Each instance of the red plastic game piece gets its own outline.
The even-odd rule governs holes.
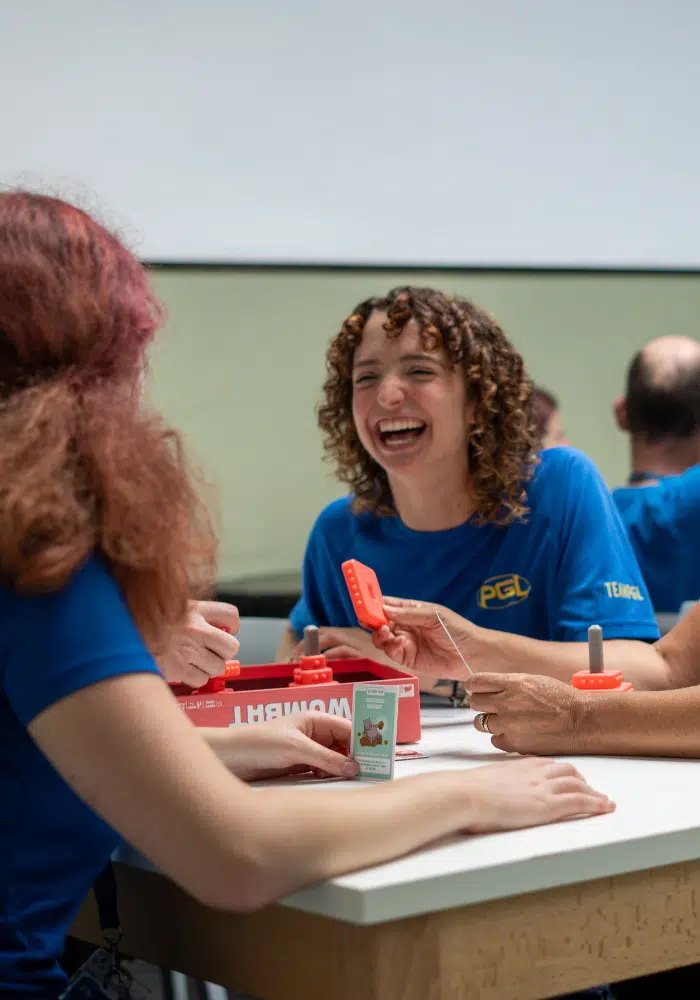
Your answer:
[[[304,628],[304,652],[293,672],[293,680],[288,687],[322,684],[332,684],[336,683],[333,678],[333,670],[327,663],[325,655],[320,652],[320,642],[319,631],[316,626],[310,625]]]
[[[208,693],[217,692],[225,689],[228,681],[235,677],[239,676],[241,672],[241,666],[239,660],[230,660],[225,663],[224,674],[215,677],[211,677],[201,688],[197,689],[198,693]]]
[[[389,623],[383,604],[383,598],[375,572],[370,568],[355,559],[344,561],[341,566],[359,623],[371,631],[376,631]]]
[[[198,693],[213,693],[221,691],[225,689],[228,681],[235,677],[239,677],[241,670],[241,666],[239,660],[230,660],[225,662],[224,674],[215,677],[211,677],[201,688],[197,689]],[[230,635],[232,630],[225,626],[218,626],[216,627]]]
[[[605,670],[603,663],[603,640],[601,627],[593,624],[588,631],[589,670],[580,670],[573,675],[571,683],[575,688],[589,692],[617,691],[621,692],[632,691],[634,686],[629,682],[623,681],[621,670]]]
[[[631,683],[622,680],[622,675],[621,671],[606,670],[601,673],[592,673],[585,669],[574,674],[571,682],[574,687],[580,690],[593,692],[616,691],[632,691],[633,687]]]

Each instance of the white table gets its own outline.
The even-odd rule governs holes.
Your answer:
[[[347,1000],[431,1000],[461,998],[529,1000],[700,960],[700,939],[695,899],[700,907],[700,761],[579,757],[571,759],[590,782],[618,802],[615,814],[510,833],[453,839],[402,859],[300,891],[262,912],[244,917],[208,910],[193,901],[133,853],[122,851],[118,871],[126,948],[135,956],[271,1000]],[[505,758],[472,724],[473,712],[434,708],[423,713],[423,744],[427,758],[396,762],[396,777],[428,771],[469,768]],[[89,940],[100,940],[92,899],[86,902],[73,931]],[[319,795],[333,796],[348,783],[314,783]]]

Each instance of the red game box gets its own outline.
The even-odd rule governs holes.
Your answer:
[[[373,682],[398,687],[400,692],[397,729],[397,743],[417,743],[421,737],[419,684],[417,677],[390,666],[365,658],[326,661],[333,671],[333,683],[288,687],[294,676],[295,661],[241,667],[239,675],[227,680],[220,691],[196,693],[184,685],[171,685],[180,705],[197,726],[223,727],[269,720],[305,710],[316,710],[351,718],[353,684]]]

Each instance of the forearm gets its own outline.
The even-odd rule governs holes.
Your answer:
[[[467,829],[475,817],[478,805],[465,791],[470,776],[461,771],[403,779],[366,789],[360,788],[327,792],[326,808],[319,809],[318,792],[295,789],[261,789],[255,796],[257,808],[252,824],[261,831],[262,866],[265,873],[267,902],[306,885],[394,858],[451,833]]]
[[[379,863],[443,835],[471,825],[481,812],[474,796],[470,804],[465,783],[475,779],[458,772],[409,778],[369,788],[347,785],[333,799],[320,800],[318,790],[277,788],[254,791],[225,770],[157,675],[146,673],[113,677],[89,685],[43,709],[30,723],[29,735],[82,801],[132,845],[192,896],[209,906],[246,911],[259,908],[292,889],[366,864]],[[262,727],[254,724],[241,729],[260,732]]]
[[[588,650],[586,642],[563,643],[535,640],[523,636],[475,627],[473,634],[463,645],[464,656],[474,672],[519,672],[545,675],[569,683],[574,672],[588,668]],[[604,643],[605,668],[622,672],[624,678],[638,690],[666,690],[672,685],[668,664],[655,645],[635,640],[609,640]],[[457,659],[454,664],[459,680],[467,676],[463,666]]]
[[[581,724],[577,746],[578,752],[611,755],[639,755],[700,758],[700,686],[673,691],[653,692],[609,693],[585,696],[582,702]]]
[[[254,741],[251,737],[251,727],[247,725],[238,727],[198,728],[199,733],[221,761],[234,774],[243,781],[251,781],[261,777],[260,769],[256,766]]]

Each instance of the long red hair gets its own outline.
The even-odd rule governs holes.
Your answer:
[[[215,555],[214,533],[178,434],[142,406],[141,391],[146,349],[161,324],[162,313],[141,263],[109,232],[81,210],[57,199],[22,191],[0,192],[0,574],[4,584],[26,594],[59,590],[93,552],[107,559],[137,624],[155,653],[166,645],[169,629],[184,620],[188,598],[207,592],[213,580]]]

